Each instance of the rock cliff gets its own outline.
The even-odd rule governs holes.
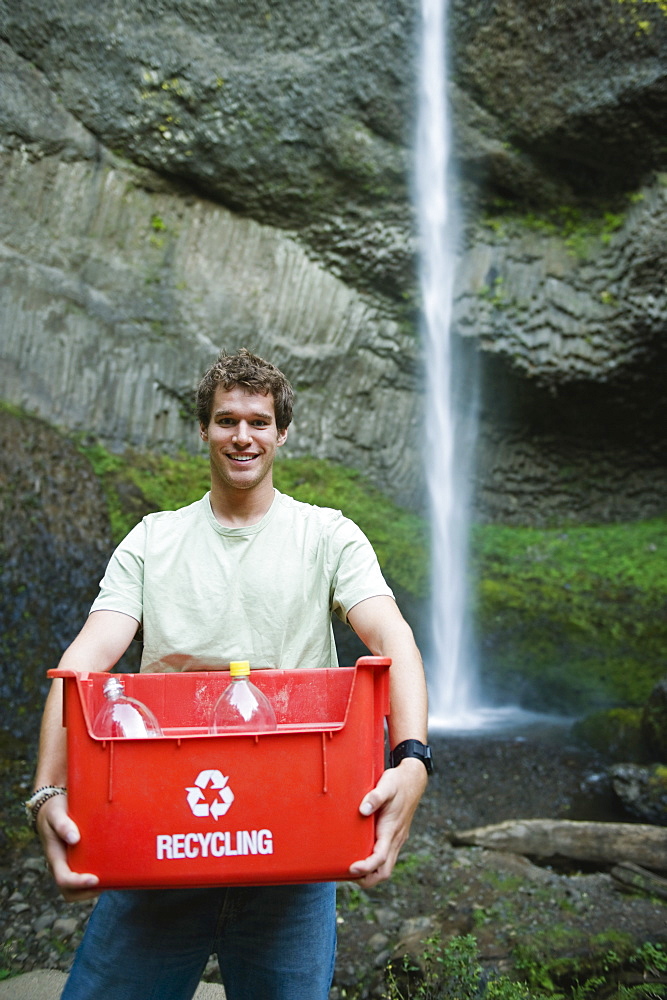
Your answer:
[[[421,352],[416,311],[415,227],[410,201],[419,11],[415,0],[337,4],[255,0],[243,4],[160,0],[99,6],[63,0],[46,8],[35,0],[0,0],[0,249],[3,370],[0,395],[63,426],[99,434],[109,445],[196,446],[189,416],[189,394],[198,374],[220,346],[247,345],[286,367],[300,394],[291,449],[356,465],[403,504],[421,504]],[[455,313],[455,332],[480,358],[483,386],[476,506],[480,517],[521,520],[635,517],[662,511],[665,480],[664,405],[659,376],[664,357],[667,192],[665,147],[667,13],[661,1],[597,0],[577,8],[557,0],[453,1],[450,13],[451,82],[456,171],[463,215]]]
[[[0,725],[13,737],[36,737],[39,715],[49,683],[45,674],[57,661],[84,621],[112,548],[106,504],[98,481],[87,461],[66,438],[42,423],[0,409]]]

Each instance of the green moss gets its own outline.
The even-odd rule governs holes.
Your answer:
[[[643,738],[641,728],[642,710],[638,708],[616,708],[592,713],[574,724],[572,730],[573,736],[614,761],[648,762],[651,758],[651,753]]]
[[[521,212],[518,207],[504,200],[494,202],[490,211],[482,223],[502,239],[506,234],[526,229],[543,235],[561,239],[570,255],[580,259],[588,259],[599,246],[608,244],[614,233],[623,226],[626,218],[626,208],[637,199],[637,192],[624,196],[622,210],[618,206],[596,209],[587,209],[571,206],[561,206],[539,215],[532,212]]]
[[[581,928],[564,925],[551,925],[548,929],[537,931],[515,948],[514,956],[515,964],[530,988],[554,996],[586,996],[585,985],[589,986],[589,992],[609,979],[613,981],[615,972],[636,955],[636,945],[632,935],[616,931],[610,931],[588,936]],[[557,992],[564,989],[566,994]]]
[[[4,400],[0,400],[0,411],[7,413],[20,419],[30,419],[26,413],[18,407]]]
[[[478,292],[479,296],[487,301],[495,308],[502,308],[508,304],[506,298],[503,287],[505,279],[501,276],[497,276],[494,280],[492,286],[483,285]]]
[[[650,21],[642,18],[642,14],[646,14],[651,10],[657,10],[667,17],[667,0],[614,0],[614,2],[624,6],[630,17],[631,23],[635,26],[635,35],[649,34],[653,27]],[[621,17],[621,23],[625,23],[625,19]]]
[[[482,873],[482,880],[503,895],[507,895],[518,891],[527,884],[524,876],[504,873],[501,874],[492,868]]]
[[[618,305],[618,300],[614,294],[608,290],[603,290],[600,294],[600,301],[605,305],[615,307]]]
[[[667,518],[636,523],[544,529],[487,525],[473,531],[473,560],[477,583],[476,617],[484,651],[485,670],[489,681],[504,693],[533,693],[551,707],[572,713],[616,705],[640,705],[664,673],[664,650],[667,640],[665,555],[667,551]]]
[[[353,119],[343,118],[338,124],[334,146],[337,165],[345,173],[360,180],[369,180],[376,177],[381,171],[375,153],[373,136],[369,129],[359,121]]]
[[[210,487],[209,466],[206,458],[182,453],[175,456],[128,449],[122,455],[111,453],[99,443],[80,445],[80,450],[85,454],[102,483],[107,501],[113,540],[117,544],[145,514],[157,510],[178,509],[200,498]]]
[[[398,885],[408,885],[412,884],[419,874],[423,867],[430,859],[429,855],[410,853],[406,852],[401,854],[394,868],[392,878],[392,882]]]
[[[23,802],[30,793],[31,763],[25,743],[7,731],[0,731],[0,817],[0,849],[4,854],[15,848],[22,848],[34,838],[34,833],[27,823]]]

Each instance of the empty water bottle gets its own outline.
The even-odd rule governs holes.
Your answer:
[[[249,680],[250,666],[248,661],[237,661],[230,663],[231,681],[220,696],[211,715],[210,731],[215,734],[238,731],[262,732],[275,730],[277,726],[275,712],[267,696]]]
[[[136,738],[162,736],[161,728],[153,713],[141,702],[125,694],[123,679],[115,674],[104,683],[105,703],[96,717],[93,728],[93,735],[104,739],[114,737]]]

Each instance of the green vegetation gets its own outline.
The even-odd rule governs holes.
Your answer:
[[[178,509],[198,499],[209,489],[210,483],[207,460],[203,457],[181,453],[175,456],[128,449],[121,455],[110,452],[100,444],[87,445],[81,444],[80,449],[90,462],[96,474],[101,480],[107,501],[113,540],[118,543],[144,515],[157,510]]]
[[[394,868],[392,876],[393,883],[406,886],[411,885],[418,876],[425,862],[430,859],[429,855],[405,852],[400,855],[400,856]]]
[[[25,745],[18,739],[7,731],[1,731],[0,736],[0,817],[0,851],[4,853],[15,847],[22,847],[34,837],[33,831],[28,824],[22,803],[29,794],[30,763],[27,757]]]
[[[523,976],[531,989],[537,991],[547,991],[547,995],[556,993],[557,985],[565,983],[576,984],[576,997],[584,997],[590,989],[603,985],[605,981],[604,974],[621,966],[636,951],[631,935],[610,931],[595,935],[587,935],[578,928],[561,925],[555,925],[531,935],[531,939],[516,946],[514,953],[516,968]]]
[[[664,651],[667,640],[665,554],[667,550],[667,518],[634,523],[542,529],[485,524],[473,532],[473,561],[476,577],[476,615],[484,649],[485,669],[491,682],[505,695],[520,692],[535,704],[572,712],[613,705],[640,705],[664,673]]]
[[[665,977],[667,970],[667,954],[662,946],[646,943],[637,948],[630,935],[615,931],[608,931],[593,935],[586,935],[575,929],[562,926],[543,931],[532,938],[530,942],[517,947],[515,954],[516,969],[522,973],[531,992],[530,996],[552,998],[556,1000],[584,1000],[588,998],[604,997],[613,1000],[628,1000],[632,997],[648,999],[667,996]],[[629,985],[637,981],[641,980],[641,986]]]
[[[609,243],[614,232],[621,228],[625,222],[627,205],[641,199],[641,191],[626,196],[622,210],[608,208],[600,211],[588,210],[572,206],[560,206],[540,215],[530,212],[521,212],[517,205],[504,199],[496,199],[484,221],[485,226],[501,238],[508,231],[515,231],[521,228],[531,230],[547,236],[558,237],[563,241],[570,255],[579,259],[587,259],[600,244],[605,245]]]
[[[504,280],[502,276],[497,276],[494,280],[492,286],[483,285],[478,293],[480,297],[488,301],[494,308],[501,308],[507,304],[503,289]]]
[[[564,927],[555,927],[517,948],[514,957],[516,978],[485,972],[480,962],[476,938],[472,935],[451,938],[446,944],[436,937],[428,940],[417,964],[405,956],[402,962],[390,964],[387,969],[384,1000],[542,1000],[592,1000],[603,997],[607,1000],[656,999],[666,997],[667,953],[662,946],[647,943],[638,948],[634,946],[629,936],[614,932],[588,936]]]
[[[5,400],[0,400],[0,412],[6,413],[14,417],[21,419],[30,419],[24,410]]]
[[[645,743],[641,730],[642,708],[613,708],[594,712],[576,722],[573,727],[573,735],[593,748],[617,761],[650,762],[654,756]]]
[[[631,22],[635,27],[637,35],[648,34],[652,31],[652,26],[650,21],[642,18],[642,13],[646,14],[651,9],[656,9],[667,17],[667,0],[615,0],[619,4],[624,5],[630,16]],[[625,23],[625,18],[620,18],[621,23]]]
[[[359,912],[363,917],[364,921],[371,923],[375,920],[372,902],[367,894],[353,882],[338,882],[336,889],[336,899],[338,912],[342,914],[351,914]]]

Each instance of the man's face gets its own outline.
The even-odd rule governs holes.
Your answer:
[[[228,390],[220,386],[215,392],[208,428],[201,424],[201,437],[209,446],[212,482],[225,488],[247,490],[255,488],[268,479],[268,485],[272,486],[271,471],[277,448],[283,445],[287,437],[287,429],[279,431],[276,425],[274,401],[272,395],[252,394],[248,393],[238,386]]]

